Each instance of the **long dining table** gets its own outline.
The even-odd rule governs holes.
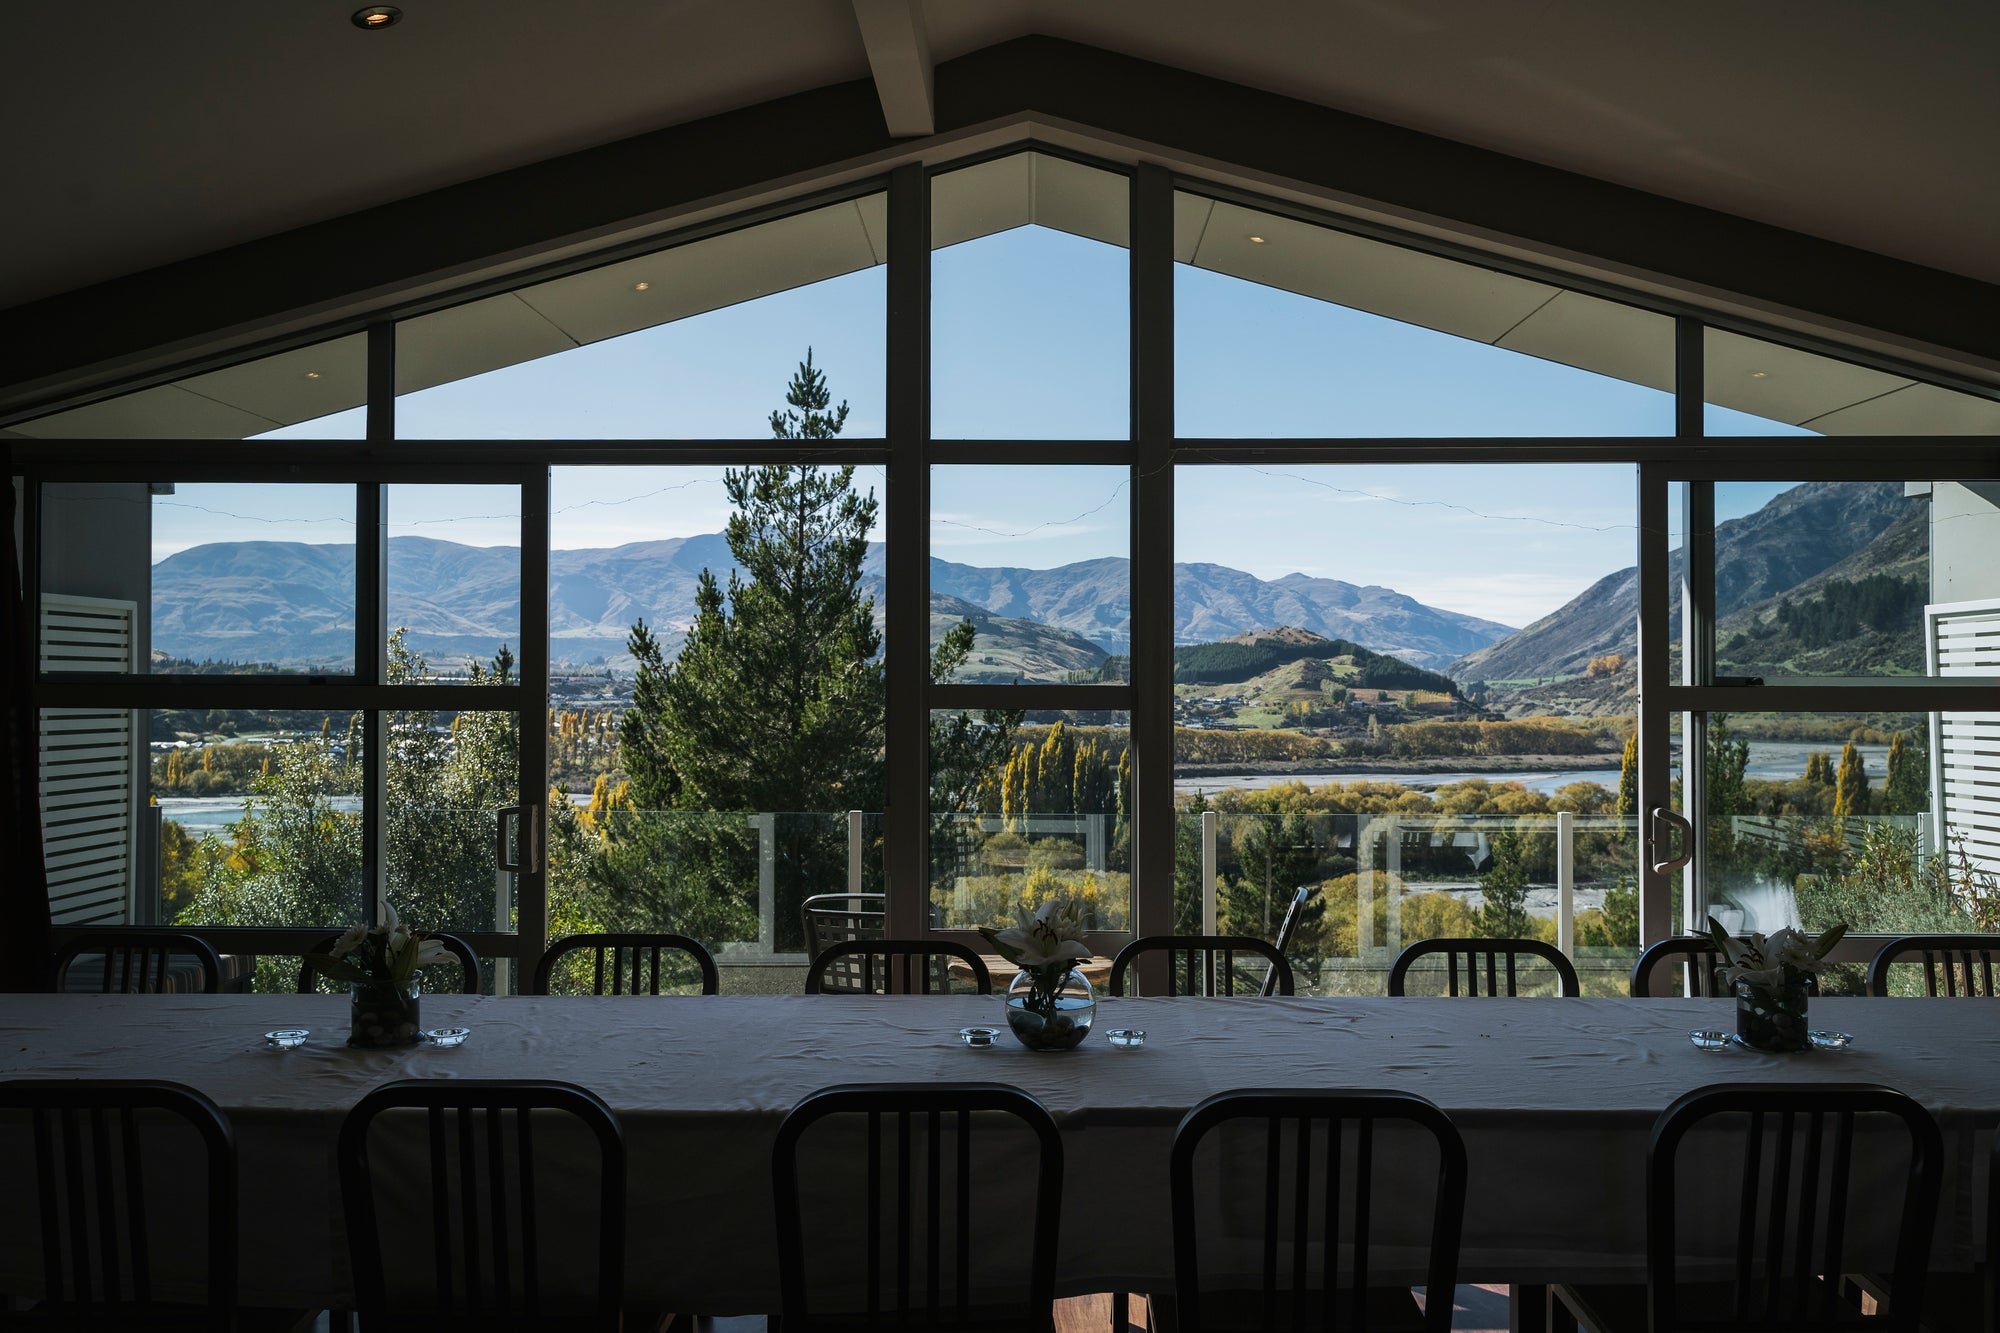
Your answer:
[[[1947,1146],[1934,1264],[1962,1269],[1984,1250],[1985,1157],[2000,1110],[2000,1012],[1978,1001],[1818,999],[1813,1024],[1854,1034],[1849,1049],[1785,1056],[1695,1049],[1689,1030],[1732,1026],[1732,1001],[1707,999],[1464,1000],[1363,998],[1103,999],[1093,1034],[1072,1053],[1032,1054],[1006,1035],[998,996],[424,997],[424,1022],[472,1029],[462,1046],[361,1050],[345,1046],[346,1000],[327,996],[0,996],[0,1078],[163,1078],[193,1085],[224,1107],[238,1131],[243,1216],[242,1299],[261,1304],[344,1306],[351,1295],[333,1150],[341,1118],[368,1088],[400,1078],[554,1078],[590,1087],[618,1113],[629,1150],[628,1301],[635,1306],[754,1313],[779,1306],[768,1160],[778,1122],[804,1094],[842,1082],[990,1080],[1019,1086],[1046,1104],[1062,1130],[1065,1158],[1059,1291],[1168,1290],[1173,1272],[1166,1162],[1174,1126],[1189,1108],[1217,1091],[1255,1087],[1393,1088],[1418,1093],[1441,1105],[1465,1137],[1470,1167],[1460,1275],[1463,1281],[1626,1280],[1643,1274],[1645,1150],[1655,1116],[1680,1093],[1715,1082],[1877,1082],[1907,1091],[1941,1119]],[[18,1235],[6,1235],[0,1275],[14,1291],[33,1288],[36,1259]],[[285,1026],[312,1030],[300,1049],[269,1049],[262,1033]],[[968,1049],[958,1030],[980,1024],[1003,1028],[997,1045]],[[1143,1047],[1114,1049],[1101,1033],[1112,1026],[1144,1029]]]

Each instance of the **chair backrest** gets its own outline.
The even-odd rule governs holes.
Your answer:
[[[161,1302],[154,1295],[153,1260],[196,1234],[204,1238],[206,1327],[232,1329],[237,1301],[238,1225],[237,1160],[231,1124],[217,1105],[195,1089],[167,1081],[18,1080],[0,1083],[0,1114],[25,1111],[32,1122],[33,1163],[18,1161],[6,1172],[18,1192],[34,1188],[39,1210],[45,1309],[49,1327],[147,1327]],[[185,1192],[153,1189],[148,1212],[148,1152],[189,1169],[191,1142],[200,1144],[199,1176],[206,1192],[198,1207]],[[162,1123],[169,1116],[193,1133]],[[187,1302],[174,1303],[184,1322]],[[89,1308],[93,1320],[84,1320],[78,1307]]]
[[[801,910],[805,947],[808,957],[814,957],[833,944],[850,940],[886,938],[886,895],[878,893],[828,893],[809,896],[802,901]]]
[[[587,933],[566,937],[550,945],[538,962],[532,984],[532,994],[575,993],[587,983],[589,995],[661,994],[663,985],[671,992],[688,981],[676,979],[676,971],[685,978],[690,963],[704,995],[719,994],[719,975],[713,958],[706,947],[690,937],[672,933]],[[586,951],[592,956],[588,963],[578,958],[563,966],[563,959]]]
[[[1878,1327],[1915,1333],[1940,1187],[1943,1150],[1937,1123],[1915,1100],[1887,1087],[1859,1084],[1796,1083],[1720,1085],[1696,1089],[1674,1101],[1657,1120],[1648,1154],[1648,1295],[1653,1327],[1757,1333],[1775,1327],[1812,1331],[1855,1327],[1852,1313],[1842,1311],[1838,1275],[1881,1265],[1851,1245],[1859,1228],[1896,1215],[1886,1195],[1896,1184],[1903,1188],[1889,1300]],[[1680,1287],[1682,1193],[1694,1181],[1685,1213],[1691,1236],[1700,1235],[1700,1258],[1712,1265],[1718,1255],[1732,1258],[1728,1297],[1683,1302]],[[1735,1207],[1716,1207],[1716,1181],[1736,1193]],[[1855,1176],[1857,1148],[1880,1169]],[[1725,1150],[1725,1134],[1740,1121],[1739,1149]],[[1696,1160],[1677,1170],[1681,1148],[1692,1147]]]
[[[1922,967],[1926,996],[1989,998],[2000,997],[1995,985],[1995,963],[2000,960],[2000,935],[1909,935],[1890,941],[1879,950],[1870,964],[1867,986],[1869,996],[1884,997],[1890,995],[1891,968],[1898,963]]]
[[[1368,1329],[1376,1303],[1370,1300],[1371,1201],[1380,1198],[1395,1212],[1421,1201],[1423,1188],[1434,1178],[1425,1284],[1428,1292],[1453,1290],[1465,1208],[1466,1152],[1457,1129],[1442,1111],[1423,1097],[1391,1090],[1239,1090],[1210,1097],[1185,1115],[1174,1136],[1170,1162],[1178,1326],[1185,1333],[1212,1327],[1283,1329]],[[1227,1213],[1235,1217],[1229,1265],[1236,1280],[1204,1283],[1202,1229]],[[1444,1333],[1452,1327],[1451,1300],[1428,1300],[1422,1326],[1429,1333]],[[1197,1154],[1206,1138],[1222,1133],[1209,1165],[1197,1173]],[[1251,1291],[1241,1284],[1254,1256],[1262,1285]],[[1404,1279],[1385,1290],[1407,1302],[1409,1283]],[[1434,1160],[1421,1147],[1425,1138],[1436,1148]],[[1246,1225],[1250,1249],[1240,1249]],[[1390,1243],[1408,1244],[1400,1231]]]
[[[1318,886],[1300,886],[1295,892],[1287,908],[1274,941],[1274,948],[1289,960],[1289,949],[1301,923],[1306,905]],[[1275,967],[1267,972],[1261,994],[1267,996],[1279,993],[1280,973]]]
[[[835,942],[814,957],[807,971],[805,994],[949,993],[952,963],[962,966],[980,995],[992,994],[991,976],[982,959],[968,947],[948,939],[898,940],[875,939]]]
[[[1432,938],[1408,945],[1395,960],[1388,981],[1388,995],[1405,996],[1407,976],[1418,959],[1437,954],[1446,955],[1446,993],[1450,996],[1518,996],[1519,959],[1536,959],[1554,971],[1562,997],[1580,996],[1580,982],[1571,961],[1555,947],[1534,939]]]
[[[452,954],[460,969],[460,993],[477,995],[483,991],[479,957],[469,944],[456,935],[440,932],[426,932],[426,938],[439,944]],[[317,992],[325,979],[307,956],[302,959],[296,983],[296,994],[310,994]],[[329,936],[312,946],[308,953],[329,951],[340,938],[338,934]],[[442,993],[426,977],[425,989],[433,993]],[[329,983],[345,990],[344,983]]]
[[[1063,1148],[1053,1119],[1040,1103],[1015,1087],[989,1083],[842,1085],[808,1095],[781,1122],[773,1151],[773,1183],[785,1333],[806,1333],[826,1320],[865,1314],[871,1327],[905,1326],[912,1317],[928,1329],[971,1324],[1053,1330],[1054,1275],[1063,1175]],[[986,1147],[975,1173],[975,1137]],[[975,1289],[987,1298],[983,1306],[972,1303]]]
[[[1635,963],[1629,982],[1629,993],[1634,998],[1653,998],[1652,979],[1660,966],[1677,966],[1684,979],[1684,993],[1691,997],[1727,997],[1734,991],[1717,976],[1718,969],[1727,964],[1715,942],[1705,935],[1668,937],[1645,949]],[[1817,979],[1809,974],[1804,980],[1809,992],[1817,993]]]
[[[101,993],[163,993],[177,989],[175,958],[194,965],[201,993],[214,994],[220,990],[222,968],[217,951],[199,936],[178,932],[158,930],[95,931],[69,940],[56,954],[55,989],[59,992],[67,990],[71,966],[84,957],[102,957],[102,971],[96,990]]]
[[[1244,995],[1295,994],[1291,968],[1279,948],[1254,937],[1226,935],[1143,936],[1126,944],[1113,959],[1110,975],[1110,995],[1127,995],[1126,972],[1142,954],[1158,951],[1167,953],[1167,995],[1225,997]],[[1238,977],[1238,955],[1248,964],[1265,963],[1269,966],[1262,978]]]
[[[401,1080],[376,1088],[361,1099],[341,1124],[337,1156],[358,1313],[365,1328],[391,1313],[406,1320],[422,1311],[424,1327],[485,1329],[501,1316],[525,1325],[567,1318],[563,1326],[618,1328],[625,1247],[626,1154],[620,1126],[605,1102],[581,1086],[553,1081]],[[378,1180],[370,1152],[372,1138],[402,1132],[429,1148],[413,1178],[410,1147],[380,1154],[387,1165]],[[596,1255],[597,1275],[585,1288],[563,1289],[578,1253]],[[596,1243],[586,1246],[576,1234],[585,1209],[595,1213]],[[405,1186],[388,1206],[378,1206],[378,1187]],[[595,1141],[597,1161],[576,1150],[572,1139]],[[562,1137],[562,1148],[545,1147],[539,1163],[536,1145]],[[401,1229],[385,1245],[382,1219]]]

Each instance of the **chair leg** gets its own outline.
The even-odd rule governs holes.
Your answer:
[[[1514,1284],[1509,1288],[1509,1333],[1550,1333],[1552,1325],[1552,1309],[1549,1287],[1539,1284]]]
[[[1113,1293],[1111,1297],[1111,1323],[1112,1333],[1129,1333],[1130,1323],[1130,1307],[1129,1294],[1121,1291]]]

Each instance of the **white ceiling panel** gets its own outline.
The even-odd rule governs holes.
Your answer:
[[[1911,380],[1737,334],[1711,329],[1706,333],[1705,364],[1705,401],[1770,420],[1822,429],[1817,419],[1910,385]]]
[[[1666,316],[1579,293],[1563,291],[1535,311],[1497,341],[1501,347],[1670,393],[1675,383],[1674,322]]]
[[[1028,224],[1033,220],[1033,155],[1024,152],[933,177],[931,209],[932,247],[938,249]]]
[[[1195,266],[1491,344],[1556,295],[1553,287],[1219,201],[1215,206],[1193,262]]]
[[[312,420],[364,405],[367,387],[367,335],[357,334],[179,381],[180,387],[283,425]]]
[[[2000,402],[1924,384],[1914,384],[1810,420],[1811,428],[1830,435],[1933,435],[2000,434]]]
[[[402,322],[397,328],[397,393],[408,393],[519,364],[574,347],[577,343],[513,293],[441,310]]]
[[[12,426],[14,432],[34,438],[82,439],[241,439],[273,429],[280,423],[172,385],[163,385]]]

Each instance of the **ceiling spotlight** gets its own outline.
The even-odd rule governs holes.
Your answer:
[[[374,30],[386,28],[398,22],[402,16],[402,11],[395,6],[379,5],[366,7],[353,13],[350,20],[356,27],[366,30]]]
[[[1250,234],[1246,237],[1252,244],[1262,244],[1266,243],[1266,239],[1263,235]]]
[[[312,380],[316,380],[321,378],[320,372],[308,370],[305,374],[305,378]]]
[[[1767,377],[1767,372],[1760,370],[1749,372],[1749,377],[1755,379],[1762,379]]]
[[[645,281],[640,281],[634,284],[633,290],[636,292],[644,292],[649,290],[650,284]]]

